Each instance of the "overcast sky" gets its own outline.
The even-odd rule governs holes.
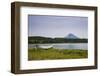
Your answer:
[[[66,16],[52,16],[48,15],[50,16],[36,15],[29,15],[28,18],[28,36],[37,36],[52,37],[52,38],[59,37],[64,37],[68,35],[70,33],[72,33],[78,37],[83,38],[87,38],[88,36],[88,18],[86,17],[82,17]]]

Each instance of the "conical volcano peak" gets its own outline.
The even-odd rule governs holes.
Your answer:
[[[71,33],[70,33],[64,38],[71,39],[78,39],[78,37]]]
[[[69,33],[68,35],[70,36],[75,34]]]

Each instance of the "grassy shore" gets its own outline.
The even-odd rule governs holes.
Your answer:
[[[44,49],[36,48],[38,49],[34,48],[32,49],[28,49],[28,60],[47,60],[60,59],[73,59],[86,58],[88,57],[88,51],[86,50],[76,50],[78,49],[74,50],[62,49],[56,49],[52,48],[48,49]]]

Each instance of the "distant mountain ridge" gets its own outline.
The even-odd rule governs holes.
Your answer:
[[[80,39],[78,37],[71,33],[69,34],[64,38],[69,39]]]
[[[79,38],[76,36],[72,34],[69,34],[67,37],[67,38],[62,37],[64,38],[59,38],[55,37],[57,38],[44,37],[38,36],[34,36],[28,37],[28,43],[32,44],[39,43],[39,44],[46,43],[87,43],[88,41],[88,39],[84,39],[83,37],[83,39]]]

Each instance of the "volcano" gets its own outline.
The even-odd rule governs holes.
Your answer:
[[[80,39],[78,37],[71,33],[69,34],[64,38],[69,39]]]

